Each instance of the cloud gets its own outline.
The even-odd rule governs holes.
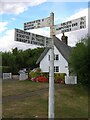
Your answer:
[[[36,34],[45,36],[50,37],[50,29],[48,28],[38,28],[40,29],[35,29],[29,30],[29,32],[34,33]]]
[[[2,32],[6,30],[7,28],[8,22],[0,22],[0,32]]]
[[[33,45],[20,42],[14,41],[14,29],[10,30],[7,30],[4,36],[0,38],[0,51],[11,51],[13,47],[14,48],[17,47],[18,49],[22,49],[25,50],[31,48],[31,49],[36,48],[41,46],[39,46]],[[39,30],[33,30],[32,33],[34,33],[38,34],[38,32],[41,36],[43,33],[45,37],[46,36],[48,35],[49,37],[48,31],[43,29],[44,30],[37,29]]]
[[[78,30],[70,32],[65,33],[66,36],[68,36],[68,44],[71,46],[75,46],[76,43],[80,40],[81,40],[81,38],[85,37],[88,33],[88,8],[84,9],[81,9],[76,13],[73,15],[68,17],[65,21],[67,21],[79,18],[85,16],[86,16],[86,28],[81,30]],[[61,38],[62,34],[60,34],[56,36],[59,38]]]
[[[24,43],[14,41],[14,30],[7,30],[7,24],[8,24],[7,22],[3,22],[2,28],[1,26],[0,29],[1,27],[3,31],[4,30],[6,29],[6,31],[4,35],[4,37],[3,35],[0,39],[0,51],[8,51],[12,49],[12,48],[19,47],[17,48],[22,49],[24,50],[29,48],[33,49],[31,48],[36,48],[37,46]],[[67,20],[71,20],[84,16],[86,16],[86,29],[78,30],[70,32],[65,33],[66,36],[67,34],[68,38],[68,44],[71,46],[75,46],[76,43],[83,37],[88,33],[88,9],[82,9],[84,10],[77,12],[79,13],[75,13],[74,15],[68,17]],[[29,30],[30,32],[41,35],[46,36],[50,37],[48,36],[50,36],[50,32],[49,28],[43,28],[41,29],[37,29]],[[56,36],[59,38],[61,38],[62,34],[60,34]]]
[[[16,0],[12,2],[12,0],[1,0],[0,7],[0,14],[5,14],[3,13],[10,14],[14,14],[18,15],[18,14],[22,13],[28,9],[28,7],[33,6],[35,6],[47,1],[48,0],[18,0],[20,1]]]

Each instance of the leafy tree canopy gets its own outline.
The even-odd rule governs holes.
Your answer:
[[[10,70],[13,74],[17,74],[20,69],[24,68],[28,68],[32,69],[38,67],[38,65],[36,65],[36,62],[41,53],[43,52],[44,48],[29,49],[24,51],[20,50],[19,50],[16,48],[11,50],[13,51],[11,52],[2,52],[2,66],[4,66],[3,73],[5,71],[6,73],[7,71],[8,66],[10,68],[9,72]],[[5,70],[6,67],[6,71]]]
[[[73,48],[70,58],[70,69],[71,73],[77,74],[78,78],[78,81],[83,84],[88,84],[89,68],[88,70],[90,62],[89,63],[90,52],[89,54],[90,44],[90,37],[88,36],[79,41],[76,45],[77,46]]]

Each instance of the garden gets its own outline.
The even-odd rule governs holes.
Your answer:
[[[33,70],[29,72],[29,80],[33,81],[34,82],[49,82],[49,73],[41,72],[40,68],[35,68],[37,69],[33,69]],[[65,73],[54,73],[54,81],[55,83],[59,83],[64,84],[65,82]]]

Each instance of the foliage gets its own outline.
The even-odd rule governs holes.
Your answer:
[[[64,83],[65,77],[65,73],[54,73],[54,79],[55,83]]]
[[[33,78],[37,77],[37,73],[33,71],[32,70],[29,74],[29,78]]]
[[[44,76],[40,76],[36,78],[36,81],[41,82],[48,82],[48,79]]]
[[[29,72],[29,78],[35,78],[39,76],[40,76],[40,70],[41,72],[40,68],[37,68]]]
[[[11,70],[9,66],[2,66],[2,72],[5,73],[9,73]]]
[[[40,75],[45,77],[48,78],[49,78],[49,73],[47,72],[41,72]]]
[[[89,60],[89,52],[88,51],[90,47],[89,44],[90,46],[89,41],[90,43],[90,37],[87,37],[83,39],[78,43],[77,42],[76,47],[73,48],[70,58],[70,69],[71,73],[77,74],[79,83],[86,84],[88,84],[88,76],[89,74],[88,67],[90,63]]]
[[[0,66],[0,73],[2,73],[2,66]]]
[[[42,73],[40,68],[35,68],[37,69],[33,69],[30,73],[29,71],[29,77],[31,81],[36,82],[48,82],[48,78],[46,77],[46,73]],[[47,73],[47,75],[48,75],[48,74]]]
[[[4,52],[0,53],[2,54],[2,66],[6,66],[10,67],[10,69],[12,73],[13,74],[17,74],[19,70],[23,68],[32,69],[38,67],[38,65],[36,65],[36,62],[42,52],[43,52],[44,48],[29,49],[24,51],[20,50],[19,50],[16,48],[12,49],[12,52]]]
[[[60,78],[63,80],[65,80],[65,73],[55,73],[54,76],[55,76],[55,80],[59,79]]]
[[[37,80],[38,77],[42,77],[40,79],[40,81],[44,81],[41,79],[43,77],[48,79],[45,81],[49,80],[49,73],[47,72],[39,72],[41,71],[37,72],[37,70],[40,68],[38,68],[35,70],[30,72],[29,75],[30,80],[35,81],[35,82],[39,80]],[[54,79],[55,83],[64,83],[65,77],[65,73],[54,73]]]

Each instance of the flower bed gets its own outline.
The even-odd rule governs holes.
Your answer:
[[[56,80],[55,83],[57,83],[64,84],[64,80],[63,80],[60,78]]]
[[[41,82],[48,82],[48,79],[47,78],[43,76],[40,76],[36,78],[36,81]]]

